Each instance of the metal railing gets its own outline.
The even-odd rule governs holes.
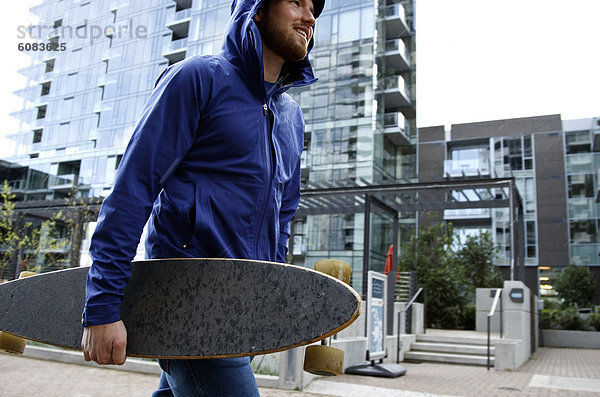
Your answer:
[[[412,272],[398,272],[397,274],[395,288],[395,302],[408,302],[410,299],[412,281]]]
[[[397,325],[398,329],[397,336],[397,363],[401,362],[400,361],[401,341],[401,317],[402,313],[406,313],[410,308],[416,299],[423,290],[423,288],[419,288],[419,289],[406,305],[403,310],[398,312],[398,316]],[[425,308],[424,311],[425,313]]]
[[[491,319],[495,313],[499,301],[500,303],[500,337],[503,338],[503,306],[501,297],[502,295],[502,289],[498,288],[495,294],[493,303],[490,312],[487,316],[487,370],[491,369],[490,368],[491,346]]]

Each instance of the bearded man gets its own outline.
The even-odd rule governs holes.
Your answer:
[[[85,359],[102,364],[124,364],[127,340],[126,325],[120,320],[119,307],[130,274],[130,267],[144,226],[148,221],[148,234],[145,244],[147,258],[237,258],[285,262],[291,221],[300,199],[300,158],[303,146],[304,121],[300,108],[285,91],[292,87],[306,86],[316,81],[307,55],[313,45],[313,27],[324,6],[324,0],[234,0],[220,55],[192,57],[171,66],[161,75],[138,123],[121,162],[113,190],[103,203],[90,248],[93,263],[88,276],[83,317],[84,332],[82,343]],[[159,387],[153,396],[259,396],[249,357],[227,359],[183,360],[159,360],[162,371]]]

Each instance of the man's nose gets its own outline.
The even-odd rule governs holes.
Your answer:
[[[303,11],[303,20],[308,23],[311,25],[309,26],[314,26],[316,20],[313,14],[312,9],[312,1],[309,1],[304,4],[306,4]]]

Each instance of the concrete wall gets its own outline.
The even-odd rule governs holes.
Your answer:
[[[503,301],[504,309],[504,332],[505,338],[509,339],[520,340],[520,344],[515,352],[515,356],[518,364],[517,368],[528,360],[531,355],[531,323],[530,300],[531,298],[530,291],[522,281],[504,281]],[[510,298],[509,294],[512,288],[522,288],[524,295],[524,303],[513,302]]]
[[[468,139],[531,134],[549,131],[562,131],[562,125],[561,116],[557,114],[558,115],[539,116],[499,120],[460,124],[453,124],[451,127],[452,140]]]
[[[536,297],[531,295],[530,291],[522,281],[505,281],[502,294],[503,326],[503,338],[494,342],[495,349],[495,370],[516,370],[531,357],[532,345],[537,347],[537,327],[532,328],[531,313],[531,299],[534,299],[534,307],[537,308]],[[476,290],[476,331],[487,332],[487,315],[490,311],[494,299],[490,292],[496,290],[487,288]],[[500,305],[498,305],[494,316],[491,322],[491,332],[500,332]],[[510,291],[515,288],[523,289],[523,302],[514,302],[510,297]]]
[[[557,126],[556,130],[545,133],[538,133],[533,136],[533,142],[535,154],[536,194],[537,207],[538,251],[538,262],[540,266],[569,266],[569,249],[568,245],[569,239],[567,208],[567,183],[565,173],[565,154],[563,134],[559,133],[563,127]]]
[[[580,331],[556,330],[542,330],[543,340],[543,345],[546,347],[556,347],[600,349],[600,332]]]
[[[496,289],[484,288],[478,288],[476,291],[476,331],[481,332],[487,332],[487,318],[493,304],[494,296]],[[499,301],[495,313],[490,322],[490,331],[496,333],[500,333],[500,303]]]

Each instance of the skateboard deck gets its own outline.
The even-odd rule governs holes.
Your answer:
[[[326,338],[350,325],[360,314],[360,297],[350,286],[328,275],[303,267],[261,261],[226,259],[162,259],[133,262],[130,281],[124,292],[124,299],[119,311],[128,331],[127,355],[134,357],[161,358],[214,358],[256,355],[279,351],[312,343]],[[85,297],[85,285],[89,267],[82,267],[52,272],[0,284],[0,330],[35,341],[71,349],[79,349],[83,330],[81,320]]]

